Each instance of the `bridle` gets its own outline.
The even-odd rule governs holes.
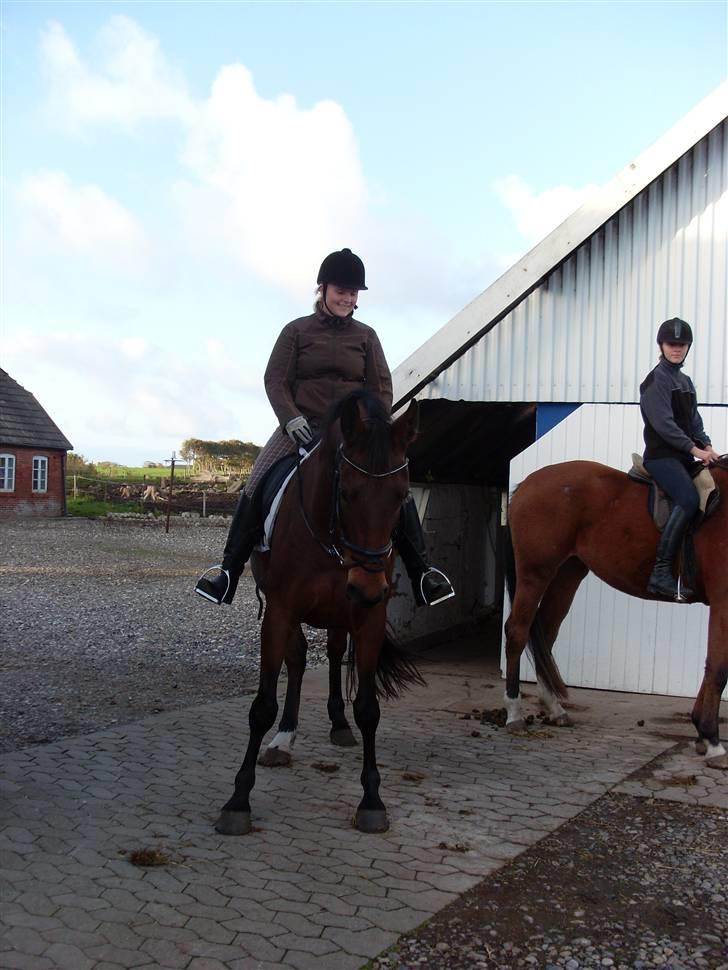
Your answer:
[[[383,572],[393,548],[391,538],[386,545],[379,548],[369,548],[360,546],[350,541],[343,532],[341,510],[341,466],[345,463],[366,477],[376,479],[387,478],[408,468],[408,458],[400,465],[383,472],[375,473],[353,462],[345,453],[341,443],[337,449],[333,479],[327,541],[321,538],[312,527],[306,514],[303,502],[303,485],[300,470],[300,455],[297,467],[297,473],[300,511],[309,533],[326,554],[337,560],[339,565],[346,568],[357,566],[371,573]],[[350,554],[347,560],[339,547],[340,546]],[[338,532],[338,546],[336,539]]]

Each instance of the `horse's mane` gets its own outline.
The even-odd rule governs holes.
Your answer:
[[[322,440],[326,440],[332,432],[335,425],[352,406],[361,406],[364,412],[364,421],[367,434],[367,453],[368,469],[374,473],[388,468],[391,442],[391,414],[377,395],[366,389],[359,389],[352,392],[331,407],[322,420],[321,431]]]

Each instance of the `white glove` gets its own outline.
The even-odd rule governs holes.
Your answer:
[[[300,415],[286,422],[285,430],[292,442],[298,446],[310,444],[313,439],[313,434],[307,420],[304,416]]]

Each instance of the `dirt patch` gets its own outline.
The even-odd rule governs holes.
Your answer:
[[[728,901],[723,874],[728,863],[728,813],[715,809],[701,809],[664,801],[609,794],[437,914],[371,965],[406,970],[425,967],[429,970],[512,970],[518,968],[585,970],[611,966],[618,970],[661,967],[665,970],[728,969]]]

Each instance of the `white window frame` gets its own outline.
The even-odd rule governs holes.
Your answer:
[[[32,458],[32,492],[38,494],[48,492],[48,456],[37,455]]]
[[[2,480],[0,484],[0,492],[7,493],[15,491],[16,465],[16,455],[9,453],[0,453],[0,461],[3,461],[4,466],[3,471]]]

